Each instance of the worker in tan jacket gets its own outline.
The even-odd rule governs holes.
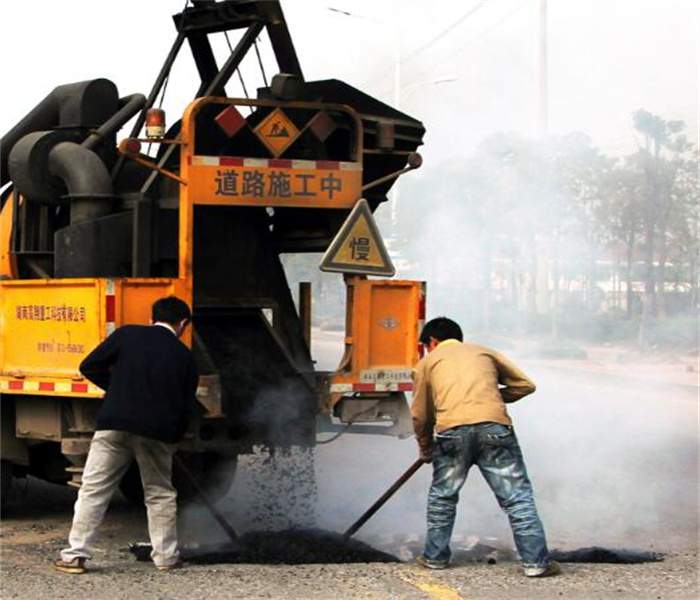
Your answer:
[[[422,459],[434,466],[433,478],[428,498],[427,520],[428,526],[424,552],[416,561],[422,566],[434,569],[447,568],[451,554],[449,545],[453,529],[459,492],[472,465],[477,465],[509,519],[516,545],[522,561],[525,575],[536,578],[560,573],[560,565],[550,560],[543,528],[535,506],[532,488],[506,406],[534,392],[535,384],[517,367],[497,351],[478,345],[464,343],[461,329],[457,323],[445,317],[440,317],[427,322],[419,339],[429,352],[415,367],[412,411],[414,428]]]

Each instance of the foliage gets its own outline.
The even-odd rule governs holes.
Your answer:
[[[431,315],[448,314],[459,320],[468,335],[499,335],[518,332],[589,342],[639,341],[643,346],[672,343],[674,335],[685,342],[698,336],[691,332],[698,306],[698,227],[700,223],[697,149],[687,141],[683,122],[666,120],[641,108],[631,116],[638,139],[638,151],[623,157],[606,156],[581,132],[534,141],[506,131],[484,139],[473,154],[449,164],[427,165],[398,184],[400,190],[396,224],[390,222],[388,206],[381,206],[375,216],[398,266],[398,276],[428,280],[428,310]],[[317,262],[290,256],[286,261],[291,281],[311,280],[324,296],[318,305],[324,319],[341,320],[343,294],[341,277],[325,281],[317,271]]]
[[[583,133],[574,133],[535,142],[511,133],[499,133],[484,140],[473,155],[450,165],[426,169],[420,180],[402,188],[396,244],[408,264],[399,275],[426,278],[430,283],[429,312],[448,312],[462,319],[467,331],[548,331],[553,336],[614,341],[616,337],[630,338],[644,330],[638,341],[650,345],[650,322],[681,312],[693,311],[697,308],[698,204],[698,153],[685,136],[683,122],[667,120],[640,109],[631,118],[639,137],[639,150],[626,157],[613,157],[602,154]]]

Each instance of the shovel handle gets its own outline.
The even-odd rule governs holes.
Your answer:
[[[346,537],[350,537],[356,533],[400,488],[417,472],[424,463],[423,459],[418,459],[407,469],[385,493],[343,534]]]

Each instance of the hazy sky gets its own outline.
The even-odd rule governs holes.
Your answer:
[[[281,0],[307,80],[336,77],[393,104],[396,68],[400,71],[399,103],[405,112],[424,121],[428,131],[423,152],[427,166],[469,153],[482,138],[500,129],[535,137],[539,133],[539,1],[535,0]],[[557,134],[574,130],[586,131],[605,152],[630,152],[636,147],[629,114],[640,106],[666,117],[685,119],[697,141],[700,3],[690,0],[548,0],[550,132]],[[123,95],[139,91],[146,94],[176,34],[170,16],[182,9],[185,0],[24,0],[0,3],[0,133],[5,132],[56,85],[97,77],[112,78]],[[176,66],[165,103],[169,122],[176,120],[197,86],[192,62],[186,47]],[[250,90],[262,82],[254,59],[242,68]],[[263,35],[261,47],[268,77],[276,70]],[[223,56],[226,40],[219,34],[214,47]],[[243,95],[238,85],[230,85],[228,95]],[[329,7],[348,12],[353,16],[331,11]]]

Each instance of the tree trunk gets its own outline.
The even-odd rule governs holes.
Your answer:
[[[538,262],[535,233],[531,233],[528,237],[529,248],[530,252],[529,271],[529,282],[527,300],[527,304],[528,320],[532,319],[534,322],[534,317],[537,313],[537,284]]]
[[[698,261],[696,253],[691,253],[689,262],[690,264],[690,310],[691,314],[697,314],[699,297],[698,299],[698,275],[697,271],[698,267]]]
[[[656,308],[655,295],[655,277],[653,260],[654,256],[654,233],[652,224],[647,224],[645,235],[645,265],[644,288],[642,311],[638,335],[638,344],[641,346],[647,346],[648,328],[651,320],[655,315]]]
[[[550,308],[551,322],[550,320],[551,330],[551,336],[553,341],[559,340],[559,300],[560,274],[559,251],[559,235],[555,233],[553,241],[552,264],[552,277],[553,283],[552,298]]]
[[[516,330],[520,331],[522,328],[521,309],[522,305],[520,299],[520,287],[518,283],[517,260],[517,253],[515,244],[512,239],[509,244],[510,264],[510,275],[509,273],[510,285],[511,303],[512,307],[515,312],[515,324]]]
[[[665,238],[665,231],[662,231],[662,234],[659,253],[658,270],[656,277],[657,281],[657,288],[656,292],[657,300],[657,313],[659,318],[665,318],[667,315],[667,308],[665,288],[667,252],[667,246]]]
[[[635,239],[633,227],[630,227],[626,242],[626,258],[627,262],[626,267],[626,310],[627,318],[631,319],[633,315],[633,277],[634,255],[634,245]]]
[[[484,333],[490,333],[491,329],[491,312],[492,290],[491,286],[492,272],[492,242],[488,238],[484,245],[484,256],[482,268],[482,327]]]
[[[660,233],[659,238],[659,250],[658,269],[656,275],[657,288],[656,291],[658,316],[664,319],[667,315],[667,310],[665,289],[666,275],[666,264],[668,256],[667,224],[669,220],[670,206],[670,202],[667,201],[665,210],[659,226]]]

